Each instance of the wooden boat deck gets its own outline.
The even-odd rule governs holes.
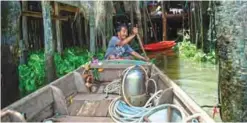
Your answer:
[[[113,120],[109,117],[108,108],[112,100],[118,96],[119,95],[115,95],[109,94],[106,99],[106,94],[99,94],[95,93],[95,94],[82,93],[78,93],[75,97],[73,97],[71,102],[72,102],[68,107],[69,115],[60,116],[58,117],[54,117],[53,121],[64,122],[107,122],[113,122]]]
[[[107,117],[108,107],[113,99],[118,96],[116,95],[109,95],[108,98],[104,98],[107,96],[104,94],[82,94],[80,95],[81,94],[77,95],[73,98],[72,104],[68,107],[69,113],[71,116],[79,116],[92,117],[96,116],[97,117]]]

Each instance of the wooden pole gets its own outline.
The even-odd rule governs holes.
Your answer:
[[[25,44],[23,48],[26,49],[30,48],[29,47],[28,38],[28,30],[27,21],[27,17],[26,16],[22,16],[22,31],[24,44]],[[22,11],[26,11],[27,9],[27,2],[29,1],[22,1]]]
[[[81,48],[83,45],[82,32],[82,20],[81,15],[82,14],[78,13],[78,18],[76,19],[76,23],[78,31],[78,38],[80,46]]]
[[[107,24],[106,28],[107,26],[106,31],[106,39],[108,42],[113,34],[113,24],[112,15],[114,7],[113,9],[112,4],[113,4],[112,1],[106,1],[106,11],[107,9],[106,18],[106,26]]]
[[[44,26],[44,35],[45,53],[45,67],[46,79],[48,83],[52,82],[56,77],[55,67],[54,58],[54,53],[53,40],[52,29],[51,14],[51,10],[50,1],[45,1],[43,0],[42,3],[43,22]]]
[[[167,29],[167,20],[166,16],[167,14],[165,10],[163,0],[162,3],[162,17],[163,25],[162,23],[163,27],[163,30],[162,28],[163,32],[163,41],[166,40],[167,40],[167,31],[166,33]]]
[[[133,14],[134,8],[133,7],[133,3],[134,2],[130,1],[129,0],[131,8],[130,15],[131,24],[131,28],[133,28],[134,24],[134,14],[133,16],[134,12]]]
[[[104,15],[103,21],[102,34],[101,32],[102,37],[102,41],[103,45],[102,43],[103,47],[102,45],[103,50],[106,50],[106,22],[107,24],[106,20],[107,22],[106,18],[108,17],[106,13],[104,13],[103,17]],[[105,8],[107,3],[106,2],[108,1],[104,1],[104,5],[103,3],[104,7]]]
[[[90,51],[91,53],[95,53],[95,23],[94,10],[92,9],[88,10],[90,11],[89,19],[90,31]]]
[[[149,43],[147,42],[148,38],[147,35],[148,37],[147,30],[147,16],[145,11],[146,5],[144,0],[144,7],[142,8],[143,14],[144,30],[144,42],[145,44]]]
[[[62,40],[62,34],[61,25],[61,21],[60,20],[56,20],[56,35],[57,39],[56,37],[57,41],[57,51],[61,56],[62,52],[62,43],[63,45]],[[55,2],[55,15],[58,16],[59,16],[60,11],[59,7],[59,3]]]
[[[143,33],[142,22],[142,18],[140,8],[140,2],[142,1],[136,1],[136,5],[135,3],[136,7],[134,8],[136,8],[136,12],[138,25],[137,28],[138,26],[138,30],[140,38],[143,39]]]
[[[147,58],[147,55],[144,49],[142,41],[139,34],[137,34],[137,39],[138,37],[139,44],[146,58]]]

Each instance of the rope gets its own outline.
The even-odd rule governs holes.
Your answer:
[[[115,98],[111,103],[109,107],[109,113],[112,119],[116,122],[143,122],[144,117],[149,115],[157,111],[157,110],[166,108],[171,107],[176,109],[181,113],[182,121],[186,121],[185,119],[185,115],[182,110],[181,107],[177,106],[173,104],[164,104],[154,107],[146,108],[148,107],[141,107],[129,106],[124,102],[119,99],[122,97],[117,97],[119,98]]]
[[[110,93],[115,93],[120,95],[120,90],[121,84],[120,86],[121,80],[119,79],[115,79],[117,80],[114,80],[105,87],[104,91],[108,97],[109,92]]]

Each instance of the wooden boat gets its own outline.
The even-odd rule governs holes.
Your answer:
[[[163,41],[159,42],[150,44],[144,45],[144,49],[148,51],[158,51],[166,49],[169,49],[176,45],[176,42],[174,41]]]
[[[128,67],[134,65],[141,65],[147,70],[148,76],[156,81],[158,89],[165,90],[170,90],[169,93],[165,93],[165,95],[170,95],[164,97],[166,102],[177,106],[181,108],[186,118],[192,115],[199,119],[199,121],[204,122],[208,122],[212,123],[215,121],[209,117],[207,113],[198,106],[192,99],[161,71],[153,64],[150,63],[132,60],[110,60],[106,61],[102,61],[102,64],[91,64],[90,68],[95,70],[100,69],[99,76],[97,81],[95,81],[95,87],[97,87],[94,92],[89,92],[88,88],[86,88],[82,75],[86,67],[83,66],[45,86],[1,110],[1,122],[17,122],[21,121],[36,122],[40,122],[50,120],[58,122],[113,122],[113,120],[110,116],[108,108],[112,100],[120,95],[114,94],[108,94],[108,96],[104,93],[104,89],[108,84],[114,80],[119,78],[122,72]],[[148,88],[152,90],[152,87]]]

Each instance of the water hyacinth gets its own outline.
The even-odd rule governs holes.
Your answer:
[[[178,49],[179,51],[179,55],[183,58],[185,58],[193,61],[200,62],[205,62],[213,64],[216,64],[216,60],[215,51],[211,51],[211,52],[207,54],[205,53],[201,50],[196,48],[196,45],[191,43],[190,41],[181,41],[183,42],[179,42],[176,48],[173,49]]]

